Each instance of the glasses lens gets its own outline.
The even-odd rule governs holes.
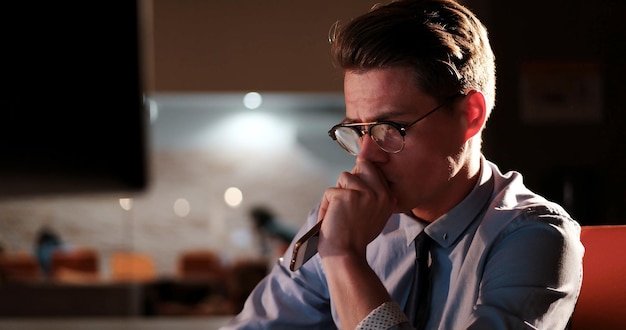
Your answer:
[[[337,141],[343,149],[344,149],[348,152],[353,155],[357,155],[360,151],[360,136],[354,128],[346,127],[337,127],[334,133]]]
[[[398,129],[392,125],[381,123],[383,124],[377,124],[372,126],[370,130],[371,137],[377,144],[380,148],[387,152],[392,153],[396,153],[402,150],[404,145],[404,139],[402,135]]]

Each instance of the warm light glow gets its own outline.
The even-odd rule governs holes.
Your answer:
[[[246,108],[251,109],[255,109],[259,108],[262,103],[262,97],[259,93],[255,92],[250,92],[245,95],[243,99],[243,103]]]
[[[224,195],[224,199],[227,205],[234,208],[235,207],[239,206],[242,202],[243,198],[243,195],[241,190],[235,187],[230,187],[225,191]]]
[[[228,151],[235,152],[255,151],[260,152],[271,152],[283,150],[287,150],[295,144],[296,136],[295,126],[272,115],[258,112],[253,113],[245,113],[232,116],[225,120],[218,123],[208,136],[205,139],[212,142],[218,147],[224,148]]]
[[[176,215],[180,217],[183,217],[187,216],[190,212],[190,205],[188,201],[186,199],[182,198],[178,198],[174,203],[173,208]]]
[[[132,198],[120,198],[119,201],[119,203],[122,209],[126,210],[124,211],[129,211],[131,210],[133,206],[133,202]]]

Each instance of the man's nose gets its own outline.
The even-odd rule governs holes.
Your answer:
[[[362,138],[361,145],[361,149],[357,157],[367,160],[371,162],[377,162],[381,160],[381,157],[385,156],[386,152],[381,149],[372,138],[369,134],[365,134]]]

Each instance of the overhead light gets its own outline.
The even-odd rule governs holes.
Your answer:
[[[262,103],[262,98],[260,94],[256,92],[250,92],[244,95],[243,102],[244,106],[249,109],[256,109],[260,107]]]

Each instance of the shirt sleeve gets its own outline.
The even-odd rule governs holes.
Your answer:
[[[574,223],[561,217],[544,214],[540,216],[530,214],[516,220],[515,224],[507,229],[491,250],[489,260],[486,264],[480,287],[480,293],[467,329],[517,329],[513,324],[520,328],[527,328],[532,325],[538,328],[553,329],[564,328],[572,313],[579,290],[582,276],[582,256],[583,250],[577,237],[578,232]]]
[[[356,326],[356,330],[388,330],[395,329],[399,330],[412,329],[408,323],[408,319],[398,304],[392,301],[389,301],[382,304],[372,311]]]

